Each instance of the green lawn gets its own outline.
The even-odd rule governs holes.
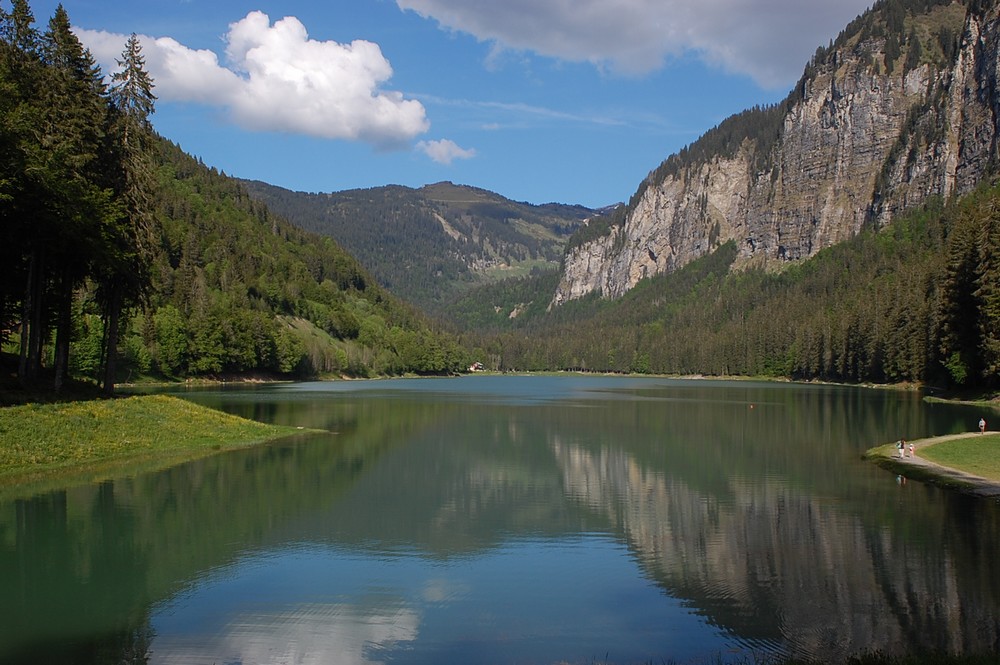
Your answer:
[[[51,404],[31,404],[0,408],[0,486],[55,473],[88,470],[99,475],[137,463],[160,468],[187,459],[192,459],[224,449],[251,445],[297,432],[294,428],[278,427],[247,420],[197,405],[176,397],[157,395]]]
[[[989,479],[1000,481],[1000,433],[947,440],[922,448],[919,452],[919,456],[936,463]]]

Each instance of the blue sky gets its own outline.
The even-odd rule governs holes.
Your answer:
[[[485,188],[519,201],[573,203],[596,207],[629,199],[645,176],[663,160],[731,114],[751,106],[779,101],[796,81],[810,55],[871,4],[869,0],[239,0],[66,0],[62,3],[81,39],[109,74],[130,33],[139,34],[158,98],[153,124],[156,130],[208,164],[238,177],[261,180],[297,191],[322,192],[395,184],[417,187],[444,180]],[[41,29],[59,4],[54,0],[28,0]]]

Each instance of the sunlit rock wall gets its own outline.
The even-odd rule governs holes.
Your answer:
[[[597,290],[606,297],[620,297],[642,279],[677,269],[731,240],[738,246],[737,267],[752,265],[774,266],[810,257],[822,249],[850,238],[867,224],[884,225],[903,210],[932,196],[968,192],[979,182],[991,162],[997,158],[998,60],[1000,53],[1000,8],[993,7],[981,15],[968,15],[953,65],[941,69],[925,63],[904,73],[899,65],[889,74],[884,63],[885,38],[869,38],[838,50],[816,66],[814,74],[801,83],[801,97],[786,110],[777,144],[761,147],[748,140],[730,157],[717,156],[684,168],[658,182],[652,174],[621,227],[613,227],[610,234],[572,249],[565,257],[562,278],[553,299],[554,306]]]

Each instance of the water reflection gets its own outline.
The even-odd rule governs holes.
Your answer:
[[[643,467],[621,450],[588,451],[554,442],[553,449],[562,466],[568,494],[605,515],[614,528],[624,531],[647,573],[674,594],[688,598],[711,620],[738,633],[744,639],[787,645],[783,650],[806,658],[830,658],[874,650],[890,653],[905,650],[986,653],[994,652],[1000,635],[995,606],[1000,588],[985,561],[958,566],[951,546],[964,551],[958,532],[989,538],[997,537],[995,521],[970,528],[968,516],[978,514],[972,499],[948,496],[934,497],[943,504],[920,527],[927,530],[915,544],[906,535],[907,524],[900,532],[890,524],[872,527],[859,516],[845,513],[839,505],[772,480],[759,485],[736,481],[725,501],[693,490],[684,483]]]
[[[158,608],[153,619],[158,637],[150,663],[317,663],[345,665],[382,661],[376,654],[418,637],[419,614],[394,594],[369,588],[351,602],[344,598],[331,569],[338,566],[337,557],[318,552],[292,550],[257,554],[198,582],[197,587]]]
[[[191,393],[190,398],[243,415],[330,432],[217,456],[169,470],[0,504],[0,581],[9,601],[0,605],[0,662],[128,662],[129,653],[148,653],[151,662],[656,662],[744,656],[761,651],[827,658],[878,649],[891,654],[911,651],[994,652],[999,641],[1000,577],[991,574],[990,553],[999,543],[997,504],[953,495],[894,477],[859,460],[860,452],[876,442],[968,429],[979,417],[961,408],[925,405],[915,395],[825,387],[546,377],[496,377],[488,379],[305,385]]]

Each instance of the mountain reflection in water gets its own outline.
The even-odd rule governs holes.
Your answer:
[[[143,474],[0,503],[0,582],[7,598],[0,616],[0,662],[303,663],[614,662],[736,660],[761,652],[830,659],[871,651],[989,653],[997,650],[1000,588],[989,557],[999,543],[997,504],[907,483],[860,460],[861,451],[878,442],[972,429],[980,414],[961,407],[926,404],[915,394],[840,387],[568,376],[564,377],[487,377],[274,386],[184,393],[191,399],[251,418],[331,431],[221,455],[153,474]]]

